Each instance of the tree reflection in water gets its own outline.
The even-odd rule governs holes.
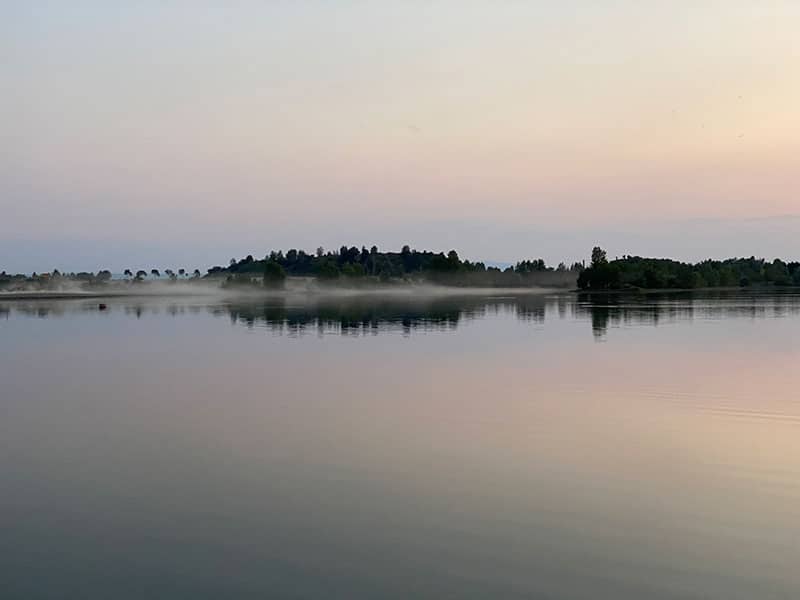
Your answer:
[[[236,299],[209,303],[207,299],[148,298],[144,299],[121,298],[104,300],[107,309],[101,311],[96,300],[20,300],[0,301],[0,318],[55,318],[76,313],[101,315],[120,314],[139,319],[163,314],[175,318],[206,313],[216,317],[226,317],[234,324],[267,331],[280,335],[373,335],[396,331],[408,336],[415,332],[453,331],[463,323],[500,316],[511,316],[528,323],[543,324],[549,319],[575,319],[588,322],[596,340],[602,341],[614,327],[652,325],[697,319],[718,319],[726,317],[763,318],[800,314],[800,290],[732,290],[727,291],[632,294],[617,293],[599,294],[440,295],[422,296],[400,295],[366,295],[302,298],[279,296]]]

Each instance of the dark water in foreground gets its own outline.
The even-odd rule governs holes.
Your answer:
[[[464,298],[403,300],[369,299],[302,304],[118,299],[99,312],[96,302],[0,302],[0,593],[1,599],[408,598],[721,599],[800,599],[800,294],[735,294],[705,296]]]

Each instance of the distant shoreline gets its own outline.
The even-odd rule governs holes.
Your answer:
[[[124,296],[164,295],[169,296],[262,294],[405,293],[418,290],[430,292],[435,288],[441,293],[494,293],[507,289],[528,293],[549,290],[578,293],[631,294],[680,293],[711,290],[800,289],[800,261],[766,260],[762,258],[735,258],[686,263],[670,259],[629,256],[609,260],[606,251],[599,247],[593,247],[588,267],[584,262],[550,267],[541,259],[523,260],[502,270],[493,266],[461,259],[455,249],[448,252],[417,251],[406,245],[398,252],[380,252],[375,245],[371,249],[343,246],[337,251],[325,251],[320,247],[314,255],[301,250],[273,251],[258,260],[251,255],[239,260],[231,259],[228,267],[214,266],[204,276],[197,270],[176,269],[124,270],[125,279],[115,279],[110,270],[64,274],[58,271],[29,275],[0,272],[0,299],[67,299]]]
[[[605,295],[646,294],[653,294],[699,292],[722,292],[745,291],[761,292],[766,291],[795,291],[800,293],[800,287],[796,286],[774,286],[752,285],[750,286],[702,287],[696,288],[634,288],[612,289],[574,289],[569,291],[578,294]]]
[[[497,295],[560,294],[604,296],[641,295],[654,295],[675,293],[744,292],[768,292],[773,291],[800,292],[800,288],[793,286],[774,286],[722,287],[651,289],[639,288],[604,290],[567,289],[559,288],[511,288],[489,287],[427,286],[406,285],[381,288],[355,288],[337,287],[295,290],[227,290],[222,288],[216,289],[139,291],[99,291],[95,292],[63,291],[0,292],[0,301],[39,300],[92,300],[126,298],[207,298],[211,297],[224,298],[270,298],[292,296],[338,296],[403,295],[416,291],[450,296],[467,295],[495,296]]]
[[[118,298],[133,298],[137,297],[141,298],[156,297],[200,297],[214,295],[210,292],[154,292],[150,293],[134,292],[116,292],[112,291],[108,292],[48,292],[37,291],[33,292],[0,292],[0,300],[64,300],[87,299]]]

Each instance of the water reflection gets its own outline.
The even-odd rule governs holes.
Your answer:
[[[398,332],[409,335],[415,332],[452,331],[462,324],[498,315],[510,315],[523,322],[541,324],[553,319],[575,319],[589,323],[596,340],[606,339],[610,329],[633,326],[654,326],[696,319],[748,318],[753,319],[775,318],[800,314],[800,290],[746,291],[684,292],[648,294],[533,294],[503,296],[482,295],[413,296],[386,296],[376,295],[304,298],[271,297],[258,299],[244,298],[213,302],[200,298],[194,300],[162,298],[109,300],[101,306],[97,300],[22,300],[0,302],[0,320],[16,316],[36,318],[60,317],[77,313],[102,315],[121,314],[138,319],[156,315],[179,317],[204,313],[217,317],[230,319],[231,323],[282,335],[328,334],[359,335]]]
[[[100,300],[0,302],[0,474],[0,561],[3,598],[451,598],[685,599],[776,600],[799,597],[797,525],[800,521],[800,401],[795,370],[800,356],[800,294],[739,292],[718,294],[500,296],[216,299],[202,298],[120,298]]]
[[[575,308],[578,316],[588,317],[591,321],[592,330],[596,338],[603,339],[607,334],[610,327],[636,326],[665,324],[696,319],[715,320],[727,318],[772,318],[800,314],[800,290],[781,290],[777,291],[723,291],[681,292],[650,294],[579,294],[576,298]]]

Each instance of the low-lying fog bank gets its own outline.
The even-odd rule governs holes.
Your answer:
[[[119,282],[112,282],[99,286],[86,288],[79,285],[65,285],[52,289],[16,289],[9,291],[0,290],[0,300],[27,299],[69,299],[125,297],[179,297],[196,296],[222,298],[232,298],[285,297],[289,298],[322,297],[389,296],[409,298],[476,295],[485,296],[538,294],[564,290],[564,288],[544,287],[471,287],[451,286],[417,282],[366,285],[350,285],[346,282],[321,284],[313,278],[288,278],[282,290],[255,285],[239,286],[225,286],[224,282],[209,280],[190,282],[147,282],[134,284]]]

